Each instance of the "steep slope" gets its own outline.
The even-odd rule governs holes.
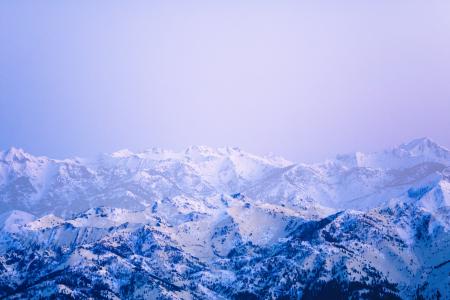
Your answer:
[[[379,153],[342,155],[333,160],[318,164],[294,164],[280,158],[256,156],[235,148],[191,147],[181,152],[153,149],[140,153],[125,150],[91,159],[74,159],[58,160],[34,156],[14,148],[0,154],[0,298],[13,299],[67,298],[76,299],[397,299],[449,299],[450,291],[450,152],[428,139],[419,139]]]
[[[0,254],[0,296],[12,299],[67,295],[79,299],[92,297],[110,299],[185,299],[194,298],[211,299],[249,297],[267,299],[283,297],[309,299],[344,298],[359,299],[409,299],[420,296],[429,299],[437,299],[437,295],[449,295],[450,247],[450,232],[449,181],[442,181],[420,194],[407,193],[384,207],[363,212],[343,211],[321,218],[310,220],[300,213],[283,207],[261,203],[249,204],[250,199],[229,197],[219,200],[222,204],[201,215],[194,215],[184,220],[166,220],[153,210],[135,211],[104,207],[92,209],[66,220],[51,215],[36,219],[15,211],[7,219],[21,221],[9,223],[21,225],[10,229],[5,227],[0,236],[2,243]]]
[[[234,148],[215,149],[206,147],[191,147],[182,152],[153,149],[138,154],[126,150],[88,160],[78,159],[56,160],[43,157],[36,157],[14,148],[0,154],[0,212],[16,209],[26,211],[38,216],[50,213],[61,216],[67,216],[90,208],[104,205],[118,208],[141,209],[154,205],[156,201],[178,197],[206,200],[221,194],[243,193],[254,199],[276,204],[282,204],[297,209],[310,210],[313,206],[320,210],[324,207],[336,210],[347,209],[370,209],[402,194],[412,185],[422,181],[432,180],[450,166],[450,152],[427,139],[419,139],[381,153],[344,155],[338,156],[336,160],[314,165],[294,164],[279,158],[259,157]]]
[[[365,210],[379,206],[390,199],[396,198],[406,192],[411,186],[432,181],[438,181],[448,169],[450,165],[450,152],[427,139],[418,139],[398,147],[378,153],[366,154],[358,153],[350,155],[340,155],[333,161],[312,165],[298,164],[274,171],[265,178],[261,179],[248,189],[243,192],[255,199],[262,199],[274,203],[283,203],[301,209],[307,209],[313,205],[318,205],[333,208],[337,211],[344,209],[354,209]]]
[[[204,147],[192,147],[181,153],[156,149],[136,154],[126,151],[117,152],[110,155],[103,155],[91,160],[74,159],[56,160],[43,157],[36,157],[14,148],[0,154],[0,213],[14,209],[27,211],[37,215],[44,215],[50,213],[61,216],[69,216],[73,213],[80,212],[89,208],[104,205],[133,209],[141,209],[153,205],[156,201],[179,196],[204,199],[224,192],[228,194],[239,191],[271,170],[287,165],[288,162],[278,158],[270,158],[258,157],[234,148],[215,149]]]

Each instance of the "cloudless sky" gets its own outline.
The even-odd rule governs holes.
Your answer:
[[[127,148],[135,151],[156,147],[180,150],[190,145],[237,146],[258,154],[274,153],[296,161],[319,161],[339,153],[379,150],[417,137],[428,136],[444,146],[450,146],[450,1],[417,1],[411,0],[379,1],[24,1],[0,1],[0,148],[21,147],[32,153],[54,157],[85,156]]]

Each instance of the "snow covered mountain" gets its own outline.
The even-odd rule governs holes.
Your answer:
[[[333,160],[318,164],[296,164],[277,157],[260,157],[235,148],[191,147],[182,152],[153,149],[138,154],[125,150],[91,159],[56,160],[45,157],[36,157],[14,148],[0,154],[0,298],[15,299],[29,298],[122,299],[419,299],[450,299],[450,151],[424,137],[379,153],[342,155]]]

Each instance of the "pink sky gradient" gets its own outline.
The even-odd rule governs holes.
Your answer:
[[[311,1],[226,1],[221,2],[183,1],[120,2],[108,1],[63,2],[41,1],[37,2],[9,1],[0,3],[0,148],[19,146],[33,153],[61,157],[108,152],[124,148],[139,150],[156,146],[178,150],[193,144],[216,146],[236,146],[260,154],[271,152],[296,161],[318,161],[338,154],[357,150],[371,151],[398,144],[416,137],[428,136],[444,146],[450,146],[450,1],[405,1]]]

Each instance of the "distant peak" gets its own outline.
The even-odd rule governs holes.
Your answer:
[[[36,217],[33,215],[24,211],[18,210],[12,210],[4,213],[0,214],[0,228],[2,228],[5,230],[10,232],[14,232],[18,231],[20,227],[30,222],[35,220]]]
[[[411,150],[419,148],[440,148],[440,146],[428,137],[421,137],[423,138],[418,138],[411,141],[403,144],[399,147],[406,150]]]
[[[127,149],[123,149],[118,151],[117,151],[111,154],[112,157],[117,158],[121,158],[128,157],[133,155],[135,154],[131,151]]]
[[[3,154],[3,158],[8,161],[17,160],[22,160],[28,158],[29,158],[29,154],[26,153],[23,149],[14,147],[11,147],[11,148],[4,152]]]
[[[185,154],[187,155],[198,154],[203,154],[203,155],[215,153],[217,152],[215,149],[207,146],[199,145],[194,145],[189,147],[185,150]]]
[[[432,139],[425,137],[419,138],[403,144],[399,146],[399,148],[408,152],[414,155],[427,154],[433,153],[437,155],[446,157],[450,156],[449,150],[441,146],[432,140]]]
[[[26,153],[25,152],[22,148],[10,147],[7,151],[7,153],[14,154],[22,155]]]
[[[409,153],[410,156],[417,157],[421,156],[433,161],[436,159],[440,160],[441,159],[447,160],[450,159],[450,151],[444,147],[441,146],[432,140],[432,139],[426,137],[418,138],[411,141],[403,144],[393,150]]]

